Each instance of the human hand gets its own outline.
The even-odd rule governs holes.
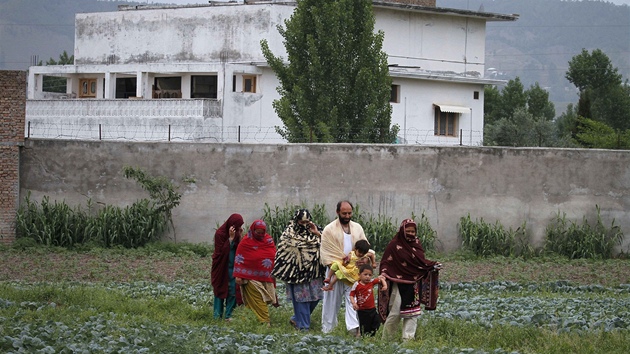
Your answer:
[[[231,226],[229,229],[229,240],[230,242],[234,240],[236,234],[236,230],[234,226]]]
[[[355,311],[359,309],[358,304],[354,303],[352,304],[354,311],[355,309]]]
[[[439,270],[443,268],[443,265],[442,264],[438,262],[438,264],[437,262],[434,266],[434,269]]]
[[[235,280],[236,284],[241,285],[243,285],[242,278],[238,277],[235,277]]]

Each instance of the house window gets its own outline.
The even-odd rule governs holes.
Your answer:
[[[395,103],[399,103],[400,101],[400,85],[391,85],[391,90],[390,101],[388,102]]]
[[[79,82],[80,88],[79,92],[79,97],[82,98],[94,98],[96,97],[97,85],[97,79],[80,79]]]
[[[256,76],[252,75],[243,75],[243,87],[242,92],[246,92],[255,93],[256,91]]]
[[[212,75],[210,76],[191,76],[191,98],[217,98],[217,75]]]
[[[137,82],[135,77],[133,78],[116,78],[116,91],[115,98],[124,98],[135,97],[136,95]]]
[[[480,99],[479,98],[479,91],[474,91],[473,94],[473,98],[476,100]]]
[[[236,75],[233,75],[232,82],[232,92],[236,92],[236,87],[237,79]]]
[[[181,87],[181,77],[156,77],[154,80],[154,86],[153,98],[182,98]]]
[[[442,112],[439,107],[435,106],[434,135],[439,136],[447,136],[456,137],[457,135],[459,113]]]

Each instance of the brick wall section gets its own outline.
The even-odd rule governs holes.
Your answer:
[[[25,111],[26,93],[26,71],[0,71],[0,85],[3,89],[3,94],[0,98],[0,243],[9,243],[15,240],[15,220],[17,209],[19,205],[19,165],[20,147],[24,142]]]
[[[417,5],[429,7],[436,7],[436,0],[384,0],[390,2],[397,3],[413,5]]]

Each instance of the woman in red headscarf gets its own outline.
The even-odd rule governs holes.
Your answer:
[[[230,321],[233,310],[238,303],[242,303],[240,296],[240,290],[233,275],[234,261],[237,247],[241,239],[242,227],[244,223],[243,217],[239,214],[233,214],[215,231],[214,246],[214,251],[212,255],[211,278],[211,283],[213,287],[214,297],[214,319],[223,318]]]
[[[240,243],[236,251],[234,274],[237,284],[241,285],[244,304],[253,311],[261,322],[270,325],[270,319],[267,304],[272,304],[278,307],[278,302],[275,290],[275,281],[271,274],[274,267],[274,261],[276,252],[276,248],[272,238],[266,231],[267,225],[261,220],[257,220],[252,223],[247,234]]]
[[[414,339],[417,326],[417,318],[421,314],[423,305],[426,309],[433,309],[437,300],[437,270],[441,269],[441,263],[426,259],[424,250],[417,236],[417,224],[411,219],[404,219],[398,232],[385,249],[379,266],[380,274],[385,277],[388,285],[387,290],[379,292],[379,313],[385,322],[383,336],[387,339],[392,337],[393,333],[397,331],[401,318],[403,323],[402,340]]]

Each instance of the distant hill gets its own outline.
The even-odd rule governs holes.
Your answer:
[[[519,20],[512,22],[488,22],[486,46],[486,69],[494,68],[502,79],[512,79],[518,76],[527,88],[536,82],[549,90],[551,99],[556,105],[556,113],[560,114],[569,102],[577,103],[577,94],[573,85],[564,77],[568,68],[568,62],[584,48],[588,50],[601,49],[611,59],[613,66],[617,67],[625,79],[630,79],[630,7],[601,1],[519,0],[437,0],[437,6],[507,14],[520,14]]]
[[[570,59],[584,48],[590,50],[598,48],[604,51],[626,79],[630,79],[630,7],[601,1],[521,0],[437,0],[437,6],[506,14],[518,13],[521,17],[515,22],[488,22],[486,49],[486,69],[496,69],[485,74],[508,80],[519,76],[526,87],[536,82],[549,90],[552,100],[556,105],[558,114],[564,110],[567,102],[577,102],[577,95],[573,86],[564,77]],[[0,0],[0,70],[26,70],[33,62],[46,61],[51,57],[55,59],[65,50],[71,54],[74,50],[74,17],[76,13],[116,11],[118,6],[124,4],[146,4],[146,1],[137,2],[87,0]]]

